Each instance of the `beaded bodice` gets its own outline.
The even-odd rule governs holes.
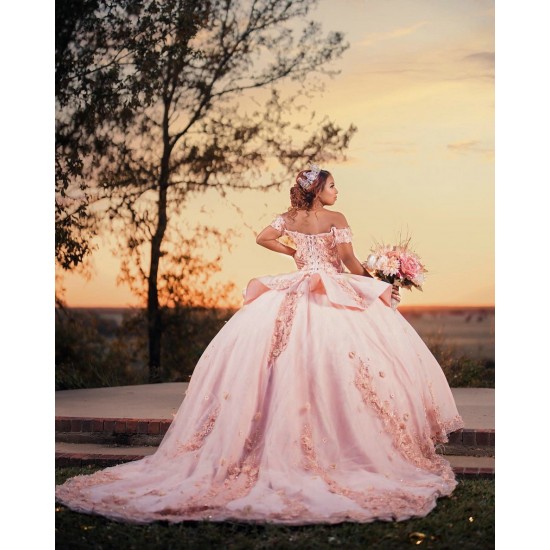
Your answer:
[[[344,272],[344,267],[338,254],[337,245],[339,243],[351,242],[352,237],[351,227],[337,228],[333,226],[330,231],[316,234],[307,234],[286,229],[284,218],[279,215],[270,225],[282,233],[280,235],[287,234],[294,242],[297,250],[295,258],[298,262],[303,262],[302,271],[323,271],[331,273],[340,273]]]

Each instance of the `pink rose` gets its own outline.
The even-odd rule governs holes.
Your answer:
[[[401,265],[400,265],[402,273],[409,279],[413,279],[419,274],[421,269],[421,265],[415,257],[410,255],[405,254],[401,256],[400,261]]]

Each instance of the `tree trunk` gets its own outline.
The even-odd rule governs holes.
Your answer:
[[[148,322],[149,362],[149,383],[161,383],[161,360],[162,322],[162,313],[159,305],[158,292],[158,277],[162,243],[167,225],[167,198],[169,157],[166,153],[162,160],[161,174],[159,180],[158,223],[156,231],[151,241],[151,254],[148,284],[147,316]]]
[[[160,370],[161,362],[161,348],[162,326],[161,312],[159,306],[158,301],[156,279],[154,282],[150,282],[148,292],[148,306],[147,310],[148,324],[149,361],[148,367],[149,369],[149,383],[157,383],[161,382]],[[157,262],[158,265],[158,257]]]

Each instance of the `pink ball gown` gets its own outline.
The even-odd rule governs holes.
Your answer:
[[[312,235],[287,230],[280,215],[270,225],[293,238],[304,265],[299,271],[251,279],[244,293],[244,303],[213,339],[198,361],[184,400],[157,451],[146,458],[104,469],[91,475],[75,476],[56,488],[56,500],[77,511],[99,514],[116,520],[138,523],[193,520],[267,522],[295,525],[315,523],[368,522],[375,520],[401,520],[428,514],[435,506],[437,498],[451,493],[457,484],[449,463],[435,451],[435,443],[448,441],[448,433],[464,426],[444,374],[423,341],[399,312],[390,308],[391,285],[371,278],[347,273],[338,255],[336,243],[352,241],[350,227]]]

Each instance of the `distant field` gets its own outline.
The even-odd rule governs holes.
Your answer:
[[[400,311],[428,345],[437,343],[453,350],[455,355],[466,355],[475,359],[489,359],[495,361],[495,313],[494,308],[482,307],[465,308],[461,307],[435,307],[411,308],[403,307]]]
[[[399,310],[429,346],[435,344],[451,349],[456,356],[466,355],[474,359],[487,359],[495,361],[495,314],[494,307],[458,307],[436,306],[411,307],[403,306]],[[72,309],[93,313],[116,326],[121,324],[125,315],[129,314],[130,310],[126,308],[74,308]]]

